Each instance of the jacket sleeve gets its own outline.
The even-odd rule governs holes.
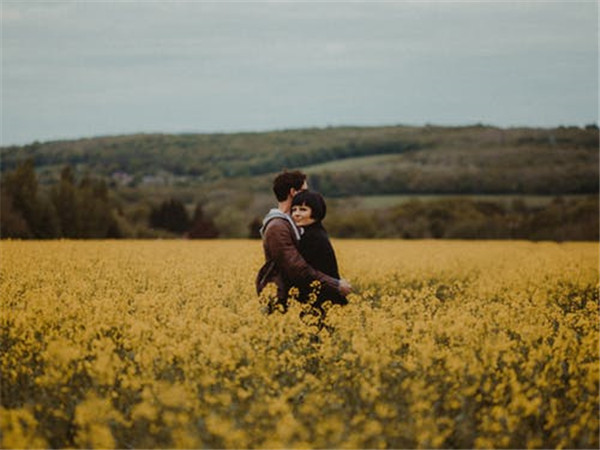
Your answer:
[[[288,224],[283,220],[272,220],[268,226],[265,233],[265,244],[270,249],[270,253],[277,266],[288,280],[300,279],[305,280],[319,280],[322,284],[339,291],[339,280],[314,269],[306,262],[299,252]]]

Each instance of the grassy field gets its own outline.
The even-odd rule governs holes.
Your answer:
[[[367,209],[376,209],[394,207],[414,200],[425,202],[455,199],[490,202],[496,203],[509,208],[513,202],[518,201],[522,202],[529,207],[542,207],[547,205],[555,200],[558,196],[546,195],[436,195],[416,195],[384,195],[362,196],[349,197],[341,199],[332,198],[328,200],[334,206],[345,207],[362,210]],[[562,195],[561,198],[567,201],[581,199],[588,197],[588,195]]]
[[[381,155],[367,156],[348,158],[307,166],[301,169],[310,175],[321,173],[326,171],[335,172],[339,172],[359,170],[363,170],[380,172],[391,166],[395,168],[407,168],[412,166],[406,155],[400,154],[385,154]]]
[[[598,448],[599,423],[598,243],[462,242],[458,241],[334,241],[342,274],[357,288],[347,307],[332,306],[325,321],[332,331],[319,331],[299,318],[303,306],[295,303],[287,314],[262,315],[260,306],[270,292],[258,299],[254,291],[254,276],[263,261],[260,241],[0,241],[2,309],[0,321],[1,418],[1,448],[562,448]]]

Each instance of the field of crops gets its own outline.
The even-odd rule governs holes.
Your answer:
[[[0,321],[1,419],[0,447],[5,448],[458,448],[599,448],[598,243],[562,243],[426,241],[334,241],[343,275],[357,287],[347,307],[331,307],[326,320],[329,328],[319,331],[299,319],[300,305],[294,305],[287,314],[263,315],[254,290],[254,276],[263,261],[260,241],[66,241],[32,242],[4,241],[0,243],[2,312]]]

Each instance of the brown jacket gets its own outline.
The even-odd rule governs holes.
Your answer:
[[[256,280],[256,287],[258,295],[268,283],[272,282],[276,283],[278,300],[285,302],[288,296],[288,289],[301,279],[304,284],[313,280],[317,280],[339,292],[339,280],[315,270],[307,264],[299,252],[297,247],[298,243],[291,225],[287,220],[280,218],[273,218],[266,224],[263,234],[263,247],[266,261],[259,271]]]

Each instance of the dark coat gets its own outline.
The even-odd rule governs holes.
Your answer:
[[[332,246],[327,232],[320,221],[303,228],[304,232],[299,243],[299,252],[310,266],[319,271],[336,279],[340,279],[339,271],[335,252]],[[323,285],[319,297],[319,304],[326,300],[330,300],[334,303],[341,304],[347,304],[348,300],[335,289],[331,289],[328,285]],[[299,287],[301,292],[301,299],[307,297],[310,290],[309,284],[301,283]]]

